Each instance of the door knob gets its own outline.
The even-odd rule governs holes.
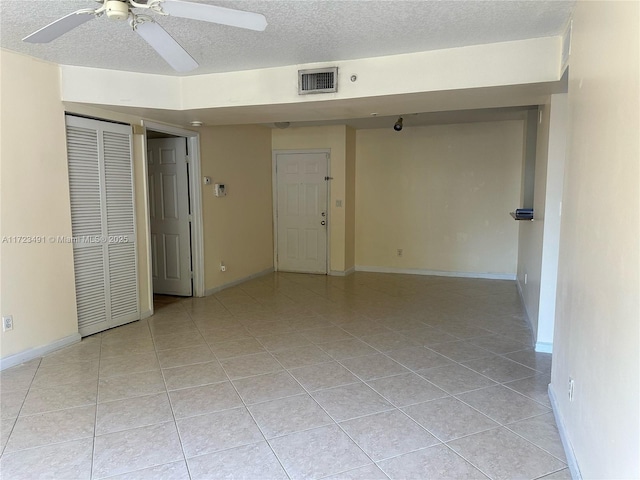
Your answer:
[[[321,222],[322,227],[323,226],[327,224],[326,223],[323,219]]]

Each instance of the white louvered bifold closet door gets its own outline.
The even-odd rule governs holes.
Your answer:
[[[133,181],[131,147],[131,130],[129,126],[77,117],[67,115],[66,119],[67,131],[67,142],[75,274],[79,332],[84,336],[139,319],[139,311]]]

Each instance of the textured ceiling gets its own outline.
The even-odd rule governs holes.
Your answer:
[[[326,0],[268,1],[248,0],[193,0],[199,2],[263,13],[269,24],[263,33],[191,20],[156,16],[159,22],[201,65],[190,75],[329,61],[345,60],[557,35],[562,34],[575,1],[545,0],[513,1],[482,1]],[[82,25],[49,44],[26,44],[20,39],[66,14],[81,8],[94,8],[98,5],[93,0],[0,0],[0,45],[4,48],[60,64],[73,65],[171,75],[177,75],[128,25],[102,17]]]

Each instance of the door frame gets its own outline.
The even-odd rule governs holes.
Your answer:
[[[191,257],[193,273],[193,297],[205,297],[204,268],[204,255],[202,201],[201,174],[200,139],[198,132],[144,120],[142,124],[145,129],[144,138],[145,173],[145,184],[148,196],[147,152],[147,129],[180,137],[185,137],[188,143],[189,189],[191,216]],[[147,236],[151,239],[149,202],[147,200]],[[149,278],[152,278],[152,266],[151,249],[149,245],[148,254]],[[153,282],[149,281],[150,298],[153,298]]]
[[[331,148],[325,149],[284,149],[272,150],[272,206],[274,242],[274,270],[278,272],[278,218],[277,214],[278,206],[278,192],[277,173],[276,169],[277,165],[277,156],[289,154],[307,154],[324,153],[327,157],[327,176],[331,178]],[[330,246],[331,232],[331,181],[327,179],[327,200],[326,211],[327,215],[326,244],[326,275],[330,274],[331,244]]]

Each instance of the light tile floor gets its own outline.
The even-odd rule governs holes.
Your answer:
[[[344,278],[280,273],[256,279],[206,298],[157,297],[155,316],[87,338],[80,343],[1,373],[1,476],[6,479],[81,479],[85,478],[152,479],[303,479],[311,478],[356,479],[571,478],[547,395],[551,364],[551,356],[534,352],[514,282],[506,281],[359,273]]]

